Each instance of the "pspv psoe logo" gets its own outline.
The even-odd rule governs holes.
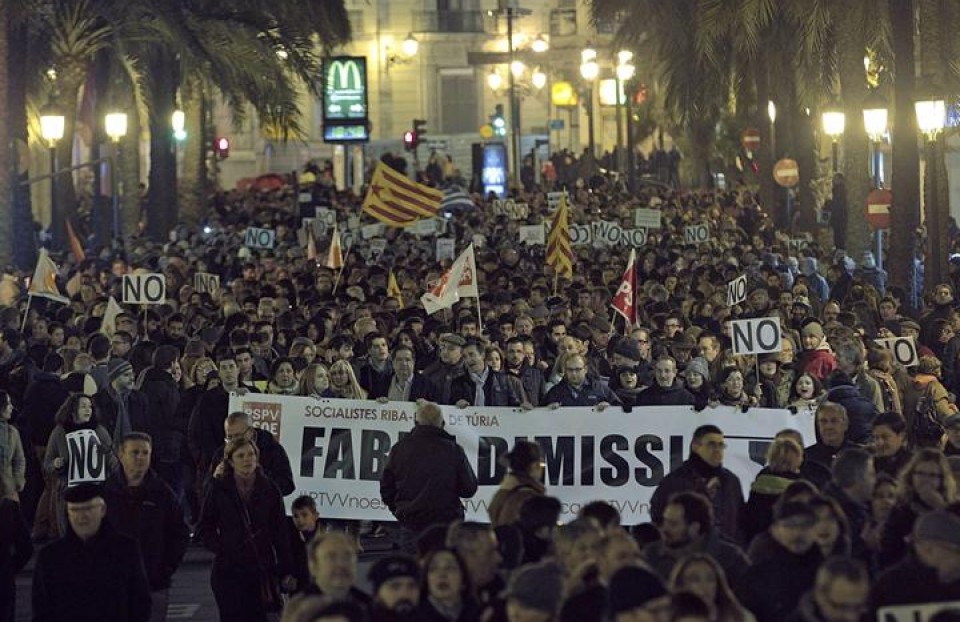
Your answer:
[[[243,410],[250,418],[252,425],[270,432],[276,441],[280,443],[280,437],[282,414],[282,406],[278,403],[252,402],[245,402],[243,406]]]

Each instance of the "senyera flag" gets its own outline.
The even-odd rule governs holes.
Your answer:
[[[633,326],[637,324],[637,313],[635,297],[636,287],[636,272],[635,268],[636,254],[636,249],[631,249],[627,267],[623,275],[622,282],[615,295],[611,304],[612,308],[620,315],[624,318],[628,326]]]
[[[554,268],[557,277],[573,278],[573,252],[570,236],[568,206],[565,193],[561,200],[548,234],[546,253],[546,263]]]
[[[417,183],[381,162],[378,162],[362,206],[362,210],[385,224],[396,227],[408,227],[420,219],[435,217],[445,196],[441,190]]]

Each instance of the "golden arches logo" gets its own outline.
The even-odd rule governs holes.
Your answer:
[[[337,90],[360,90],[364,88],[363,70],[361,68],[361,60],[356,58],[338,58],[331,61],[327,71],[327,77],[328,89]]]

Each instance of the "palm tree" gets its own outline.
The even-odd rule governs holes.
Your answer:
[[[13,194],[12,189],[14,160],[12,156],[13,151],[9,128],[10,112],[5,98],[0,97],[0,213],[12,213]],[[8,3],[1,3],[0,8],[0,94],[5,94],[9,91],[7,66],[3,61],[7,58],[8,50],[8,29],[10,22],[10,8]],[[11,264],[13,247],[12,220],[0,217],[0,266],[6,267]]]

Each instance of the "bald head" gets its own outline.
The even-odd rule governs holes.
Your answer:
[[[427,402],[420,405],[416,412],[416,422],[420,425],[426,425],[436,427],[442,427],[444,422],[442,411],[436,403],[431,402]]]

